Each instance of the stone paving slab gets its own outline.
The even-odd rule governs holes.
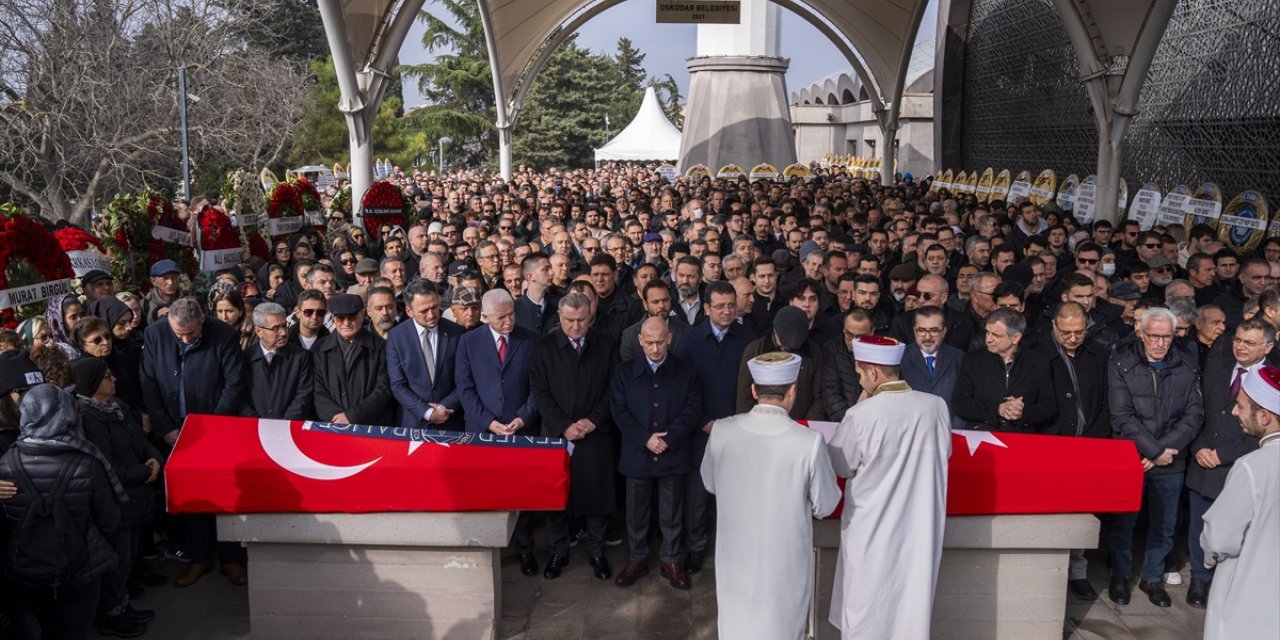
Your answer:
[[[681,592],[671,588],[659,575],[655,547],[650,575],[626,590],[594,579],[581,546],[572,550],[571,563],[557,581],[522,576],[515,558],[505,553],[502,566],[504,607],[497,638],[504,640],[712,640],[716,638],[716,605],[714,597],[714,562],[710,556],[704,571],[692,577],[693,590]],[[1079,602],[1064,594],[1067,603],[1063,640],[1189,640],[1201,638],[1204,613],[1185,604],[1186,586],[1168,587],[1174,607],[1163,610],[1151,604],[1135,586],[1131,604],[1122,608],[1107,600],[1105,568],[1101,554],[1090,553],[1090,579],[1102,597],[1094,603]],[[182,590],[169,586],[156,588],[133,605],[157,610],[157,618],[144,638],[196,640],[250,640],[247,589],[233,586],[215,571],[193,586]],[[608,548],[607,555],[616,573],[626,562],[625,546]],[[184,565],[169,561],[153,563],[164,574],[175,578]],[[541,550],[538,560],[545,562],[547,554]]]

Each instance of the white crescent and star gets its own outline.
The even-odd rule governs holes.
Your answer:
[[[299,449],[292,435],[290,421],[261,419],[258,423],[258,436],[265,453],[278,465],[290,472],[309,479],[328,481],[345,479],[356,475],[379,461],[381,457],[362,464],[351,466],[342,466],[330,465],[314,460]],[[415,448],[411,446],[410,453]]]

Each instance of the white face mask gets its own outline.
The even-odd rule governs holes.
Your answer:
[[[700,208],[695,208],[693,211],[693,217],[696,219],[701,219],[703,216],[703,210]]]
[[[906,291],[901,291],[896,290],[891,293],[896,302],[902,302],[906,296]]]
[[[1116,269],[1116,264],[1112,263],[1100,263],[1099,268],[1099,272],[1103,275],[1109,277],[1114,276]]]

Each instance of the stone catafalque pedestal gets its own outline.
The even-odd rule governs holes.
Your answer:
[[[299,639],[314,640],[445,638],[464,640],[493,639],[501,613],[501,576],[499,550],[506,546],[514,529],[517,512],[474,512],[470,513],[264,514],[218,516],[219,539],[241,541],[248,546],[252,575],[249,585],[250,623],[253,640]]]

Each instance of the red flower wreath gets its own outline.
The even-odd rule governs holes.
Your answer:
[[[207,206],[199,213],[200,243],[200,249],[206,251],[240,248],[239,236],[226,213],[215,207]]]
[[[58,239],[63,251],[67,252],[87,250],[91,247],[96,248],[101,254],[106,255],[106,251],[101,241],[95,236],[77,227],[65,227],[54,232],[54,236]]]
[[[304,209],[302,195],[296,186],[287,182],[276,183],[273,188],[267,206],[267,213],[270,218],[294,217],[303,215]]]
[[[46,282],[74,277],[69,258],[63,250],[57,238],[37,222],[9,207],[0,209],[0,290],[10,288],[9,269],[12,259],[17,258],[27,262]],[[15,309],[0,310],[0,325],[10,328],[16,325]],[[23,286],[34,282],[14,283]]]
[[[365,228],[375,232],[383,224],[403,227],[405,221],[411,214],[412,206],[400,189],[390,182],[385,180],[374,183],[363,196],[361,209],[364,220]]]

